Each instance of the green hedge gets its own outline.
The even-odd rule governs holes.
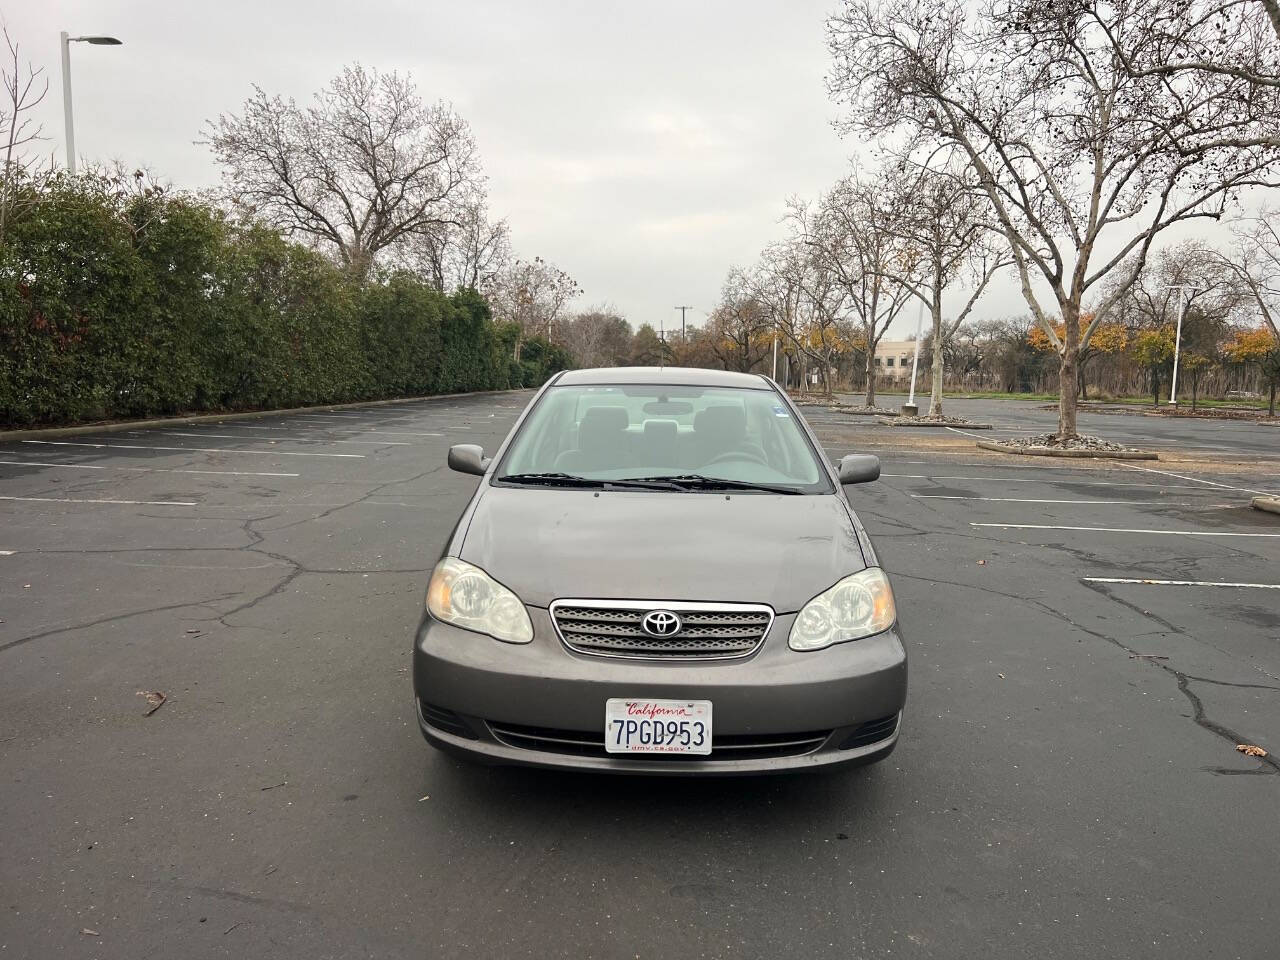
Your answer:
[[[444,296],[410,273],[394,272],[369,283],[356,283],[320,254],[260,226],[233,224],[212,206],[189,196],[134,190],[115,178],[59,176],[38,185],[23,185],[0,244],[0,426],[48,424],[205,411],[273,408],[536,385],[568,363],[563,351],[539,341],[524,341],[525,363],[513,365],[501,327],[492,322],[486,301],[472,290]]]

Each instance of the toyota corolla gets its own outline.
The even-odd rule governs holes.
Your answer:
[[[482,477],[430,578],[412,657],[417,716],[425,738],[440,749],[488,762],[633,773],[742,774],[872,762],[888,756],[898,740],[906,692],[906,659],[889,581],[849,500],[848,487],[879,478],[879,460],[852,454],[833,465],[787,395],[763,376],[693,369],[617,368],[559,373],[538,392],[492,459],[474,444],[451,447],[449,466]]]

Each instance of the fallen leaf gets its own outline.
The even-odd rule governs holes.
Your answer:
[[[998,673],[997,676],[1001,679],[1005,679],[1005,675],[1002,673]]]
[[[144,716],[149,716],[155,713],[166,702],[167,698],[163,692],[155,691],[143,691],[139,690],[136,695],[146,698],[145,699],[150,708],[144,712]]]
[[[1259,746],[1248,744],[1239,744],[1236,748],[1237,751],[1241,752],[1247,756],[1256,757],[1264,757],[1269,754],[1265,749]]]
[[[977,563],[979,565],[985,565],[987,561],[983,560],[978,560]]]
[[[83,935],[91,936],[96,937],[101,935],[95,930],[87,928],[82,928],[81,933]]]
[[[430,799],[429,795],[425,795],[420,798],[418,802],[422,802]]]

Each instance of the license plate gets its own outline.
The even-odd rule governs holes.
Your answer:
[[[606,700],[605,725],[605,745],[608,753],[668,753],[709,754],[712,748],[712,701],[632,700],[619,698]]]

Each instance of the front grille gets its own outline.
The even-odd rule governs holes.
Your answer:
[[[886,740],[892,736],[897,727],[899,715],[895,714],[890,716],[866,722],[862,724],[851,733],[840,745],[841,750],[851,749],[866,746]]]
[[[741,657],[751,653],[762,643],[773,621],[773,610],[762,604],[725,603],[721,604],[649,601],[599,601],[566,600],[553,602],[550,612],[559,635],[567,646],[580,653],[604,656],[663,659],[708,659]],[[670,636],[653,636],[643,630],[641,624],[645,615],[654,611],[672,611],[682,620],[682,629]]]
[[[757,734],[713,736],[711,753],[707,755],[670,753],[610,754],[605,748],[603,731],[587,732],[489,722],[490,730],[498,741],[510,747],[574,756],[602,758],[630,757],[674,762],[694,760],[722,761],[777,758],[803,755],[818,749],[830,735],[831,731],[822,731],[769,735]]]

